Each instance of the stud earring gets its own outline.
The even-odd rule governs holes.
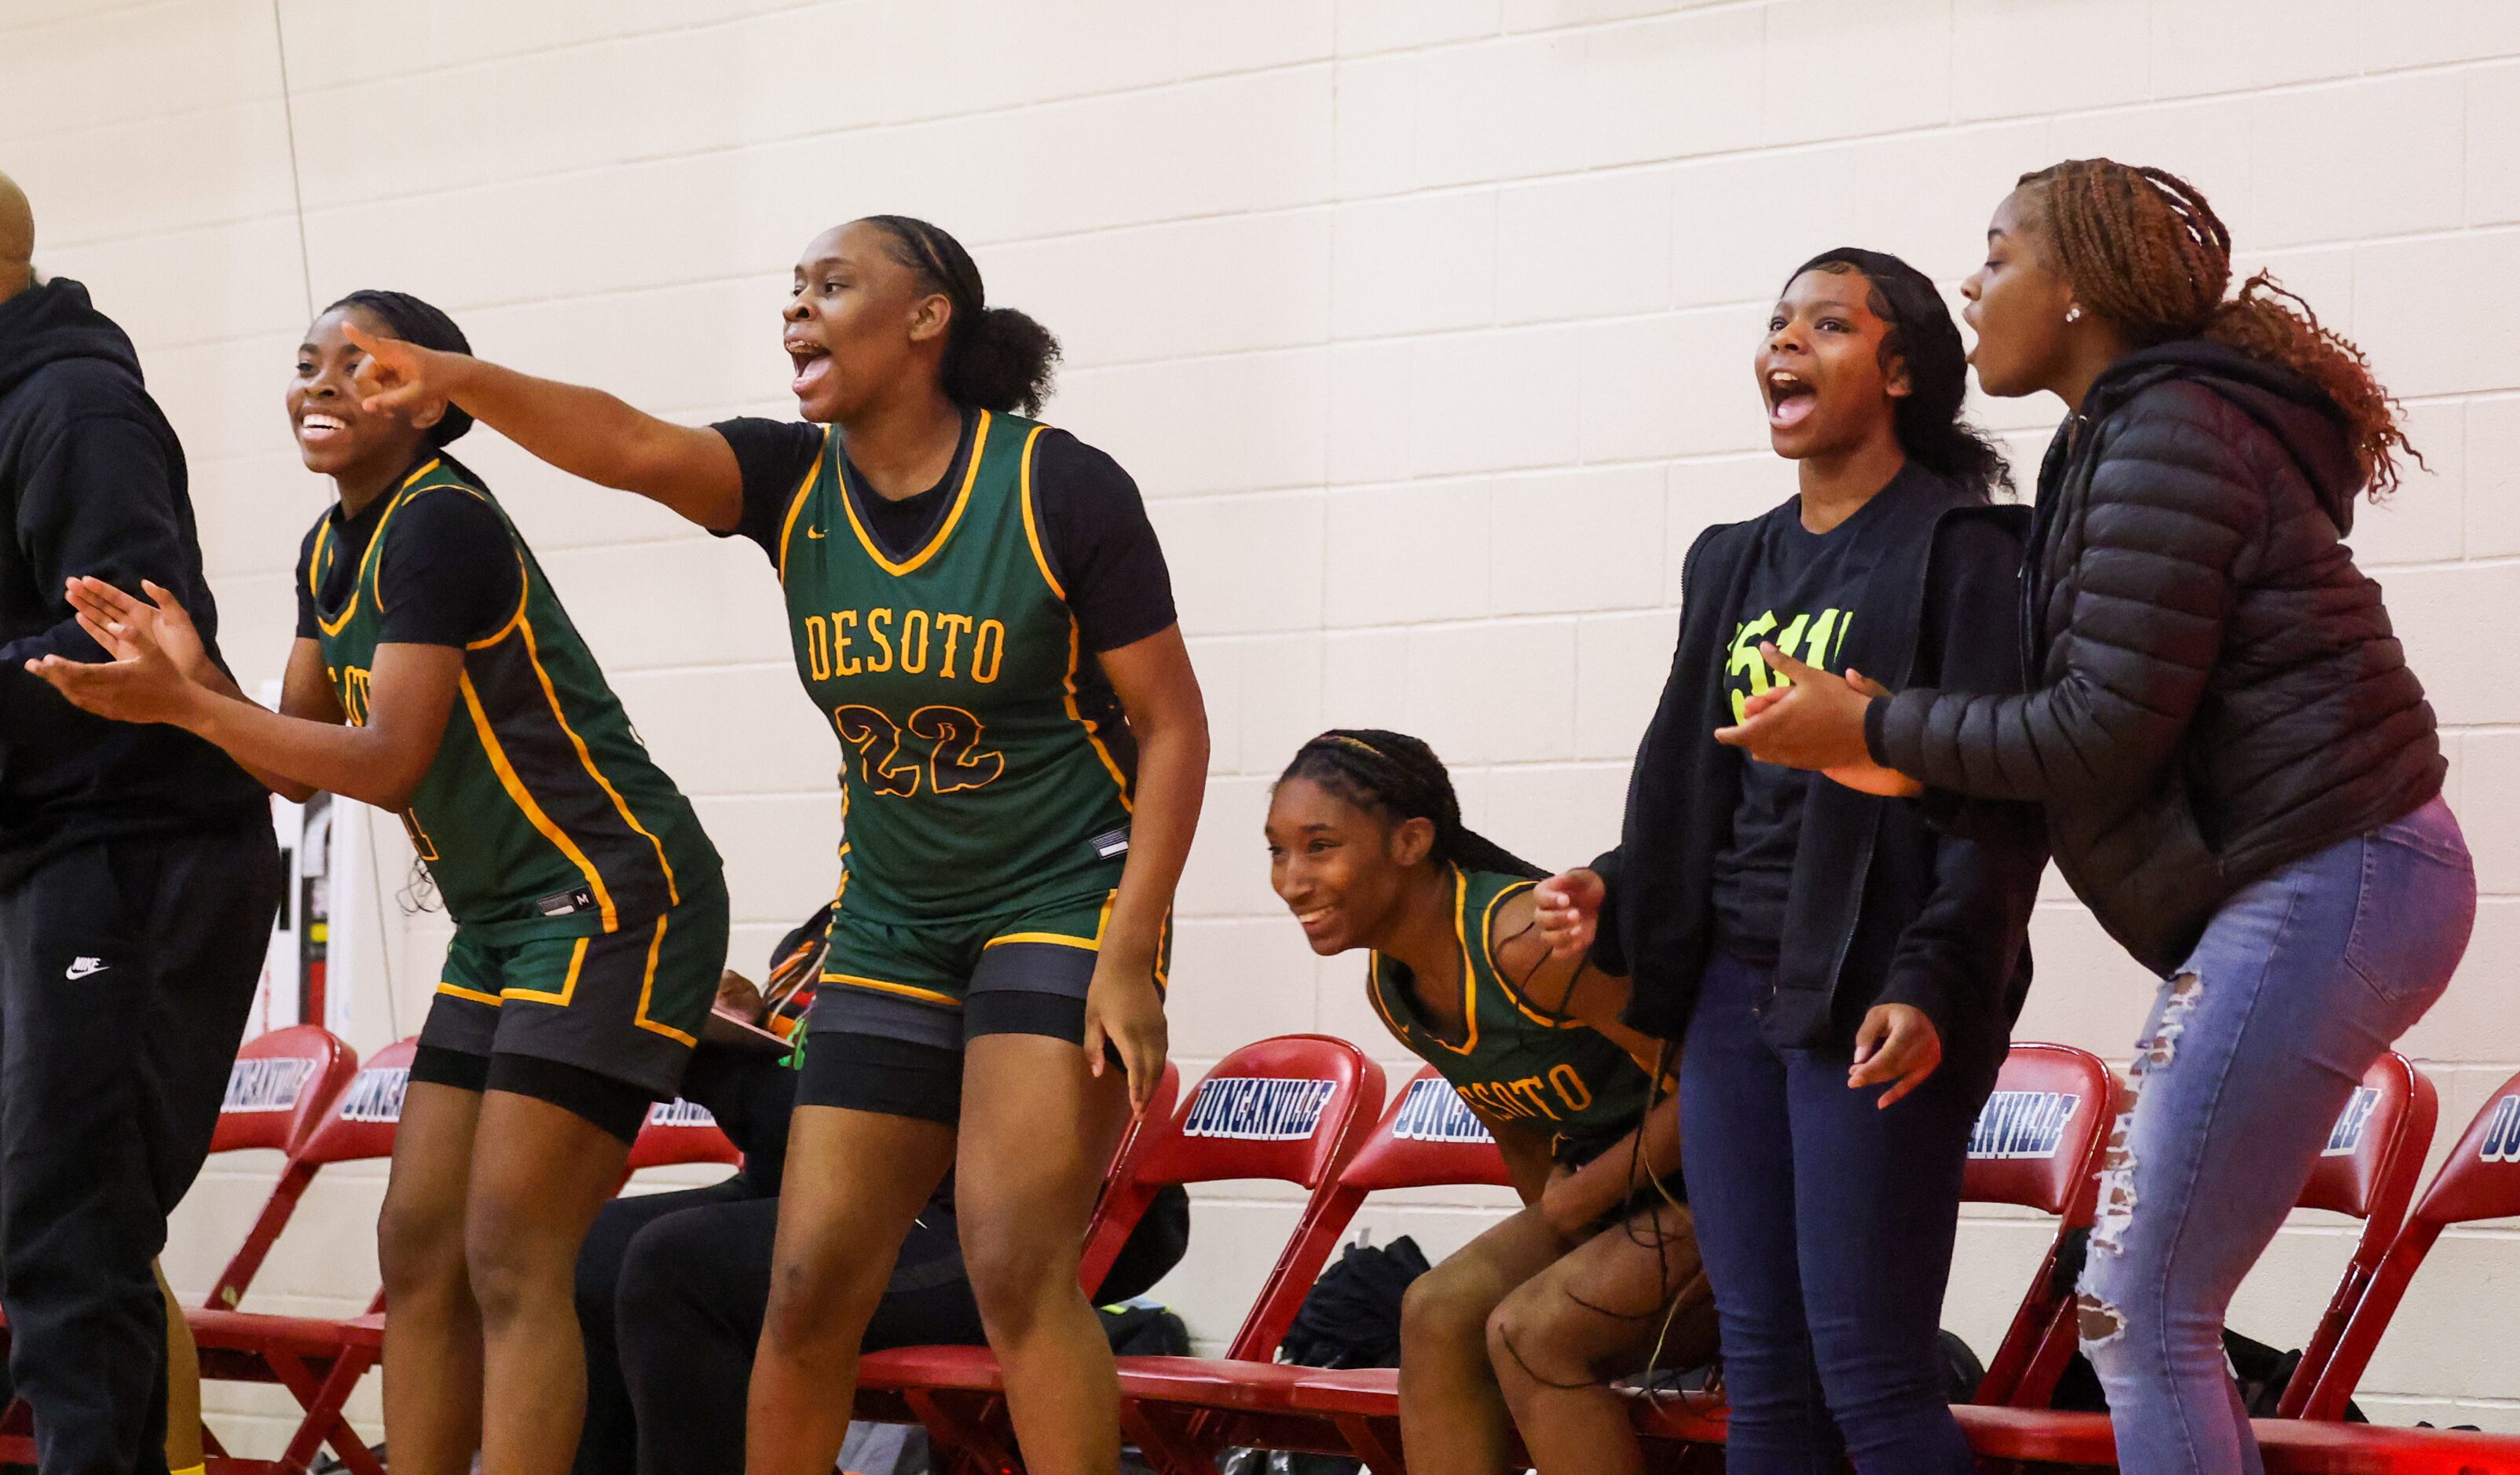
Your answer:
[[[2064,317],[2067,323],[2079,322],[2083,316],[2080,304],[2070,305]]]

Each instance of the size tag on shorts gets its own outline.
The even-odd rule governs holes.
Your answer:
[[[1130,847],[1130,830],[1126,826],[1093,836],[1088,842],[1099,859],[1108,859],[1126,854]]]
[[[593,908],[596,900],[590,887],[581,887],[574,890],[552,894],[536,900],[533,904],[535,911],[543,916],[562,916]]]

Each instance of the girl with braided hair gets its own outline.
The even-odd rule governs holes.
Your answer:
[[[495,1475],[558,1475],[571,1465],[586,1384],[572,1281],[580,1240],[619,1182],[629,1144],[655,1100],[672,1099],[716,989],[729,930],[720,861],[686,799],[651,759],[528,547],[481,481],[446,451],[472,421],[440,398],[369,408],[357,380],[371,341],[466,352],[462,332],[432,305],[397,291],[356,291],[319,314],[299,346],[285,400],[305,466],[332,478],[338,498],[304,538],[295,574],[298,625],[277,713],[253,704],[210,658],[182,604],[153,584],[142,602],[92,579],[74,585],[72,600],[114,662],[39,670],[78,704],[110,717],[188,728],[293,801],[322,789],[397,812],[456,927],[410,1071],[378,1237],[386,1297],[384,1414],[394,1468],[409,1475],[463,1475],[477,1451]]]
[[[1084,1229],[1121,1130],[1162,1078],[1170,905],[1195,825],[1208,764],[1204,707],[1176,616],[1166,563],[1135,482],[1110,457],[1037,420],[1058,346],[1030,316],[987,301],[979,268],[952,235],[922,219],[877,214],[828,230],[806,245],[781,314],[781,341],[800,418],[676,425],[602,392],[407,343],[376,344],[375,405],[446,399],[565,471],[655,500],[701,528],[754,542],[780,585],[796,675],[843,749],[841,876],[800,1074],[771,1284],[742,1436],[754,1475],[829,1475],[848,1426],[859,1351],[907,1231],[951,1169],[962,1245],[1027,1464],[1045,1475],[1099,1475],[1120,1459],[1119,1387],[1107,1341],[1077,1281]]]
[[[2408,447],[2393,404],[2359,351],[2262,273],[2230,295],[2229,233],[2197,189],[2166,171],[2083,158],[2026,175],[1994,213],[1985,263],[1964,287],[1981,386],[1996,396],[2054,392],[2070,411],[2043,465],[2036,526],[2023,572],[2026,695],[1923,680],[1890,697],[1770,653],[1794,687],[1726,736],[1759,759],[1842,773],[1868,784],[1921,783],[1942,801],[2030,801],[2042,806],[2059,869],[2104,928],[2163,980],[2136,1048],[2133,1107],[2112,1141],[2078,1304],[2082,1337],[2113,1409],[2121,1467],[2140,1475],[2256,1470],[2259,1456],[2225,1363],[2220,1326],[2231,1293],[2286,1217],[2362,1072],[2440,997],[2463,952],[2475,915],[2474,867],[2440,790],[2446,767],[2432,714],[2373,584],[2345,546],[2358,495],[2391,490]]]
[[[1555,945],[1635,979],[1630,1023],[1681,1046],[1679,1096],[1690,1203],[1721,1319],[1731,1417],[1727,1466],[1738,1475],[1799,1475],[1853,1463],[1868,1475],[1964,1475],[1974,1463],[1951,1412],[1939,1329],[1970,1129],[2001,1065],[2029,979],[2025,931],[2044,859],[2034,821],[1996,809],[1969,816],[1967,836],[1935,827],[1925,808],[1850,770],[1842,782],[1742,758],[1714,736],[1778,688],[1760,649],[1785,649],[1845,679],[2018,684],[2014,581],[2026,510],[1990,504],[2003,462],[1960,415],[1966,370],[1958,333],[1933,283],[1898,257],[1845,247],[1821,254],[1788,277],[1754,357],[1774,450],[1796,465],[1797,494],[1758,519],[1707,529],[1688,554],[1677,650],[1659,708],[1636,757],[1620,847],[1538,888],[1542,921]]]
[[[1483,1475],[1522,1469],[1508,1458],[1513,1421],[1543,1473],[1642,1471],[1637,1439],[1609,1380],[1649,1366],[1701,1366],[1715,1352],[1711,1310],[1678,1179],[1678,1117],[1655,1109],[1658,1044],[1620,1023],[1628,983],[1575,960],[1552,959],[1534,922],[1533,882],[1545,873],[1463,827],[1448,772],[1423,741],[1395,732],[1326,732],[1302,746],[1275,786],[1265,827],[1274,884],[1322,957],[1370,948],[1367,996],[1393,1036],[1450,1080],[1459,1098],[1419,1114],[1427,1133],[1487,1131],[1499,1144],[1524,1207],[1415,1281],[1404,1299],[1400,1394],[1403,1439],[1413,1467]]]

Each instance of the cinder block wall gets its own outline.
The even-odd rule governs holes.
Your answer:
[[[972,246],[997,300],[1028,307],[1064,336],[1069,365],[1052,414],[1136,471],[1166,541],[1216,731],[1207,819],[1182,897],[1174,1047],[1192,1074],[1237,1043],[1279,1030],[1345,1033],[1406,1071],[1359,997],[1359,960],[1316,964],[1267,890],[1257,829],[1266,783],[1302,737],[1334,722],[1417,730],[1455,764],[1472,823],[1544,862],[1579,861],[1612,838],[1627,763],[1664,669],[1688,540],[1787,496],[1791,472],[1767,453],[1748,363],[1764,306],[1796,260],[1842,241],[1902,252],[1949,284],[1972,269],[1985,217],[2019,170],[2096,152],[2176,168],[2208,189],[2243,246],[2360,340],[2408,406],[2432,470],[2357,530],[2450,732],[2453,791],[2489,894],[2459,984],[2408,1043],[2442,1087],[2445,1142],[2520,1060],[2503,974],[2520,959],[2520,665],[2492,631],[2520,593],[2520,313],[2505,286],[2520,246],[2520,9],[2444,0],[1271,0],[433,3],[383,10],[298,0],[13,0],[0,14],[0,161],[38,201],[46,269],[85,280],[142,344],[153,385],[186,438],[229,650],[248,684],[278,672],[290,635],[289,562],[327,491],[296,466],[278,399],[308,306],[371,284],[424,292],[459,315],[484,355],[606,386],[677,418],[788,412],[774,319],[796,247],[825,224],[881,209],[932,217]],[[658,756],[692,794],[731,864],[740,965],[830,890],[834,745],[793,687],[770,575],[749,546],[714,543],[643,503],[566,482],[480,433],[463,449],[514,507]],[[2376,1419],[2520,1427],[2520,1366],[2506,1353],[2520,1255],[2509,1229],[2453,1232],[2418,1282],[2362,1395]],[[2020,1033],[2126,1056],[2150,988],[2059,887],[2039,916],[2040,980]],[[369,1291],[379,1175],[338,1169],[318,1184],[254,1294],[273,1309],[352,1310]],[[1294,1215],[1285,1194],[1222,1190],[1201,1198],[1192,1258],[1163,1290],[1206,1342],[1226,1337]],[[2351,1242],[2340,1221],[2302,1216],[2242,1291],[2234,1324],[2279,1346],[2303,1340]],[[1965,1226],[1948,1320],[1990,1351],[2048,1230],[1993,1214]],[[198,1295],[258,1203],[271,1164],[218,1165],[180,1216],[169,1268]],[[353,1033],[370,1049],[418,1018],[447,928],[427,915],[401,924],[392,1001],[369,978]],[[1496,1217],[1492,1194],[1372,1206],[1361,1223],[1448,1252]],[[247,1448],[276,1447],[286,1403],[216,1388],[211,1407]],[[1984,406],[2029,468],[2059,411],[2045,401]]]

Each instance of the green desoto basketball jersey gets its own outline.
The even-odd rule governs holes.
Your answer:
[[[978,411],[969,433],[973,440],[952,502],[923,545],[897,560],[882,551],[853,506],[838,439],[828,434],[821,458],[789,502],[777,550],[799,677],[842,741],[844,813],[842,904],[856,914],[897,921],[976,916],[1021,901],[1111,886],[1129,824],[1130,777],[1077,702],[1080,636],[1045,552],[1033,497],[1033,450],[1046,426],[1023,418]]]
[[[370,679],[382,626],[380,568],[397,511],[423,496],[475,496],[499,513],[520,567],[521,600],[503,628],[465,647],[460,690],[437,752],[402,819],[451,916],[491,943],[607,931],[648,920],[717,880],[721,864],[686,799],[652,761],[523,541],[492,497],[443,460],[431,460],[406,478],[381,515],[344,606],[328,611],[317,593],[319,642],[330,677],[350,724],[368,720]],[[317,592],[339,553],[327,518],[318,531],[307,576]]]
[[[1542,1013],[1522,999],[1496,964],[1489,942],[1494,913],[1508,898],[1534,885],[1530,880],[1499,873],[1455,872],[1455,928],[1460,943],[1466,1034],[1459,1043],[1445,1039],[1423,1020],[1400,965],[1377,952],[1371,957],[1368,993],[1388,1026],[1473,1104],[1494,1119],[1516,1122],[1552,1134],[1582,1150],[1597,1150],[1637,1124],[1649,1099],[1650,1078],[1621,1046],[1580,1021]]]

